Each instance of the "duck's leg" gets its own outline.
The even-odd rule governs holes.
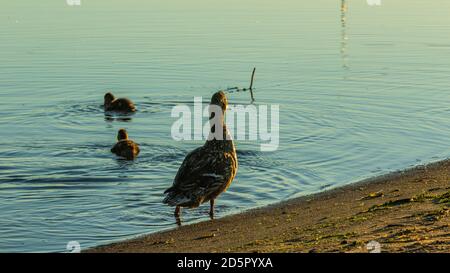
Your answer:
[[[180,216],[181,212],[181,208],[180,206],[176,206],[174,214],[176,222],[177,225],[180,226],[181,226],[181,220]]]
[[[180,206],[176,206],[175,211],[174,213],[175,217],[179,218],[180,216],[181,211],[181,207]]]
[[[210,209],[209,214],[212,220],[214,217],[214,201],[216,200],[212,199],[210,201]]]
[[[177,226],[180,227],[182,225],[180,217],[175,217]]]

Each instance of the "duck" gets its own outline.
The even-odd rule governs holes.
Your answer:
[[[104,107],[105,111],[112,111],[128,113],[135,112],[136,108],[134,104],[130,99],[126,98],[115,98],[115,96],[110,92],[109,92],[104,95]]]
[[[172,185],[164,192],[165,196],[163,203],[176,207],[174,214],[178,221],[180,216],[182,207],[195,208],[206,202],[210,201],[210,206],[209,215],[213,220],[215,200],[219,195],[228,189],[236,175],[238,167],[238,162],[235,145],[227,128],[224,119],[226,110],[228,106],[228,100],[223,91],[219,91],[212,96],[210,104],[210,132],[207,140],[203,146],[199,147],[188,153],[181,165],[175,177]],[[212,106],[216,106],[217,111],[211,112]],[[216,124],[223,132],[217,131],[216,130]],[[216,120],[219,122],[212,122]]]
[[[117,138],[118,142],[115,144],[111,150],[111,152],[115,154],[120,157],[124,158],[128,160],[133,160],[137,157],[140,152],[140,149],[138,144],[133,141],[129,139],[127,131],[124,129],[120,129],[118,132]]]

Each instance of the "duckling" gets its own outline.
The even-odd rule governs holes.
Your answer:
[[[228,104],[227,98],[223,92],[219,91],[212,96],[210,106],[216,105],[220,107],[223,113],[215,113],[210,111],[210,122],[211,128],[208,139],[204,145],[190,152],[186,157],[180,167],[173,181],[173,185],[163,193],[167,195],[163,201],[170,206],[175,206],[175,217],[179,218],[182,207],[195,208],[205,202],[210,202],[210,209],[209,213],[212,219],[214,215],[214,207],[215,199],[230,186],[237,172],[238,166],[238,159],[233,141],[227,129],[224,121],[224,117]],[[222,137],[217,138],[215,134],[216,128],[212,121],[216,114],[222,129]],[[217,134],[220,135],[220,130]]]
[[[124,113],[131,112],[135,112],[136,110],[134,103],[130,100],[126,98],[115,98],[115,96],[111,93],[109,92],[105,94],[104,99],[104,107],[105,111],[109,111],[126,112]]]
[[[115,154],[128,160],[133,160],[137,157],[140,152],[140,149],[138,144],[131,140],[129,140],[127,131],[124,129],[119,129],[117,139],[118,141],[111,150],[111,152]]]

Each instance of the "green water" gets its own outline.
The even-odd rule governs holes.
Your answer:
[[[448,157],[450,130],[450,30],[450,1],[382,0],[381,6],[370,6],[363,0],[341,1],[324,0],[304,1],[245,0],[237,1],[139,1],[81,0],[81,6],[68,6],[64,0],[0,1],[0,251],[65,251],[67,242],[75,240],[84,248],[175,227],[172,209],[162,204],[163,192],[171,183],[186,153],[202,144],[202,141],[178,142],[171,139],[172,106],[184,104],[191,105],[195,96],[203,96],[206,101],[214,91],[233,86],[247,86],[252,68],[257,67],[255,82],[255,105],[280,104],[280,145],[276,152],[260,152],[258,142],[236,141],[240,166],[238,174],[230,189],[217,200],[217,217],[354,182],[361,179]],[[136,101],[139,111],[128,121],[107,118],[99,106],[106,89]],[[118,160],[108,152],[115,140],[117,129],[127,128],[132,138],[141,144],[142,153],[135,163]],[[185,210],[182,224],[208,219],[206,205],[196,210]],[[228,94],[230,103],[249,104],[251,99],[247,91]]]

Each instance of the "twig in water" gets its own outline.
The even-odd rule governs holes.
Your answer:
[[[252,102],[256,101],[255,100],[253,94],[253,89],[252,91],[254,78],[256,67],[254,67],[251,78],[250,86],[249,88],[251,96]]]
[[[253,87],[254,77],[256,69],[254,66],[251,77],[250,85],[248,89],[246,88],[233,87],[229,87],[224,91],[230,93],[245,91],[249,90],[251,95],[251,103],[253,103],[255,101],[253,93]]]

